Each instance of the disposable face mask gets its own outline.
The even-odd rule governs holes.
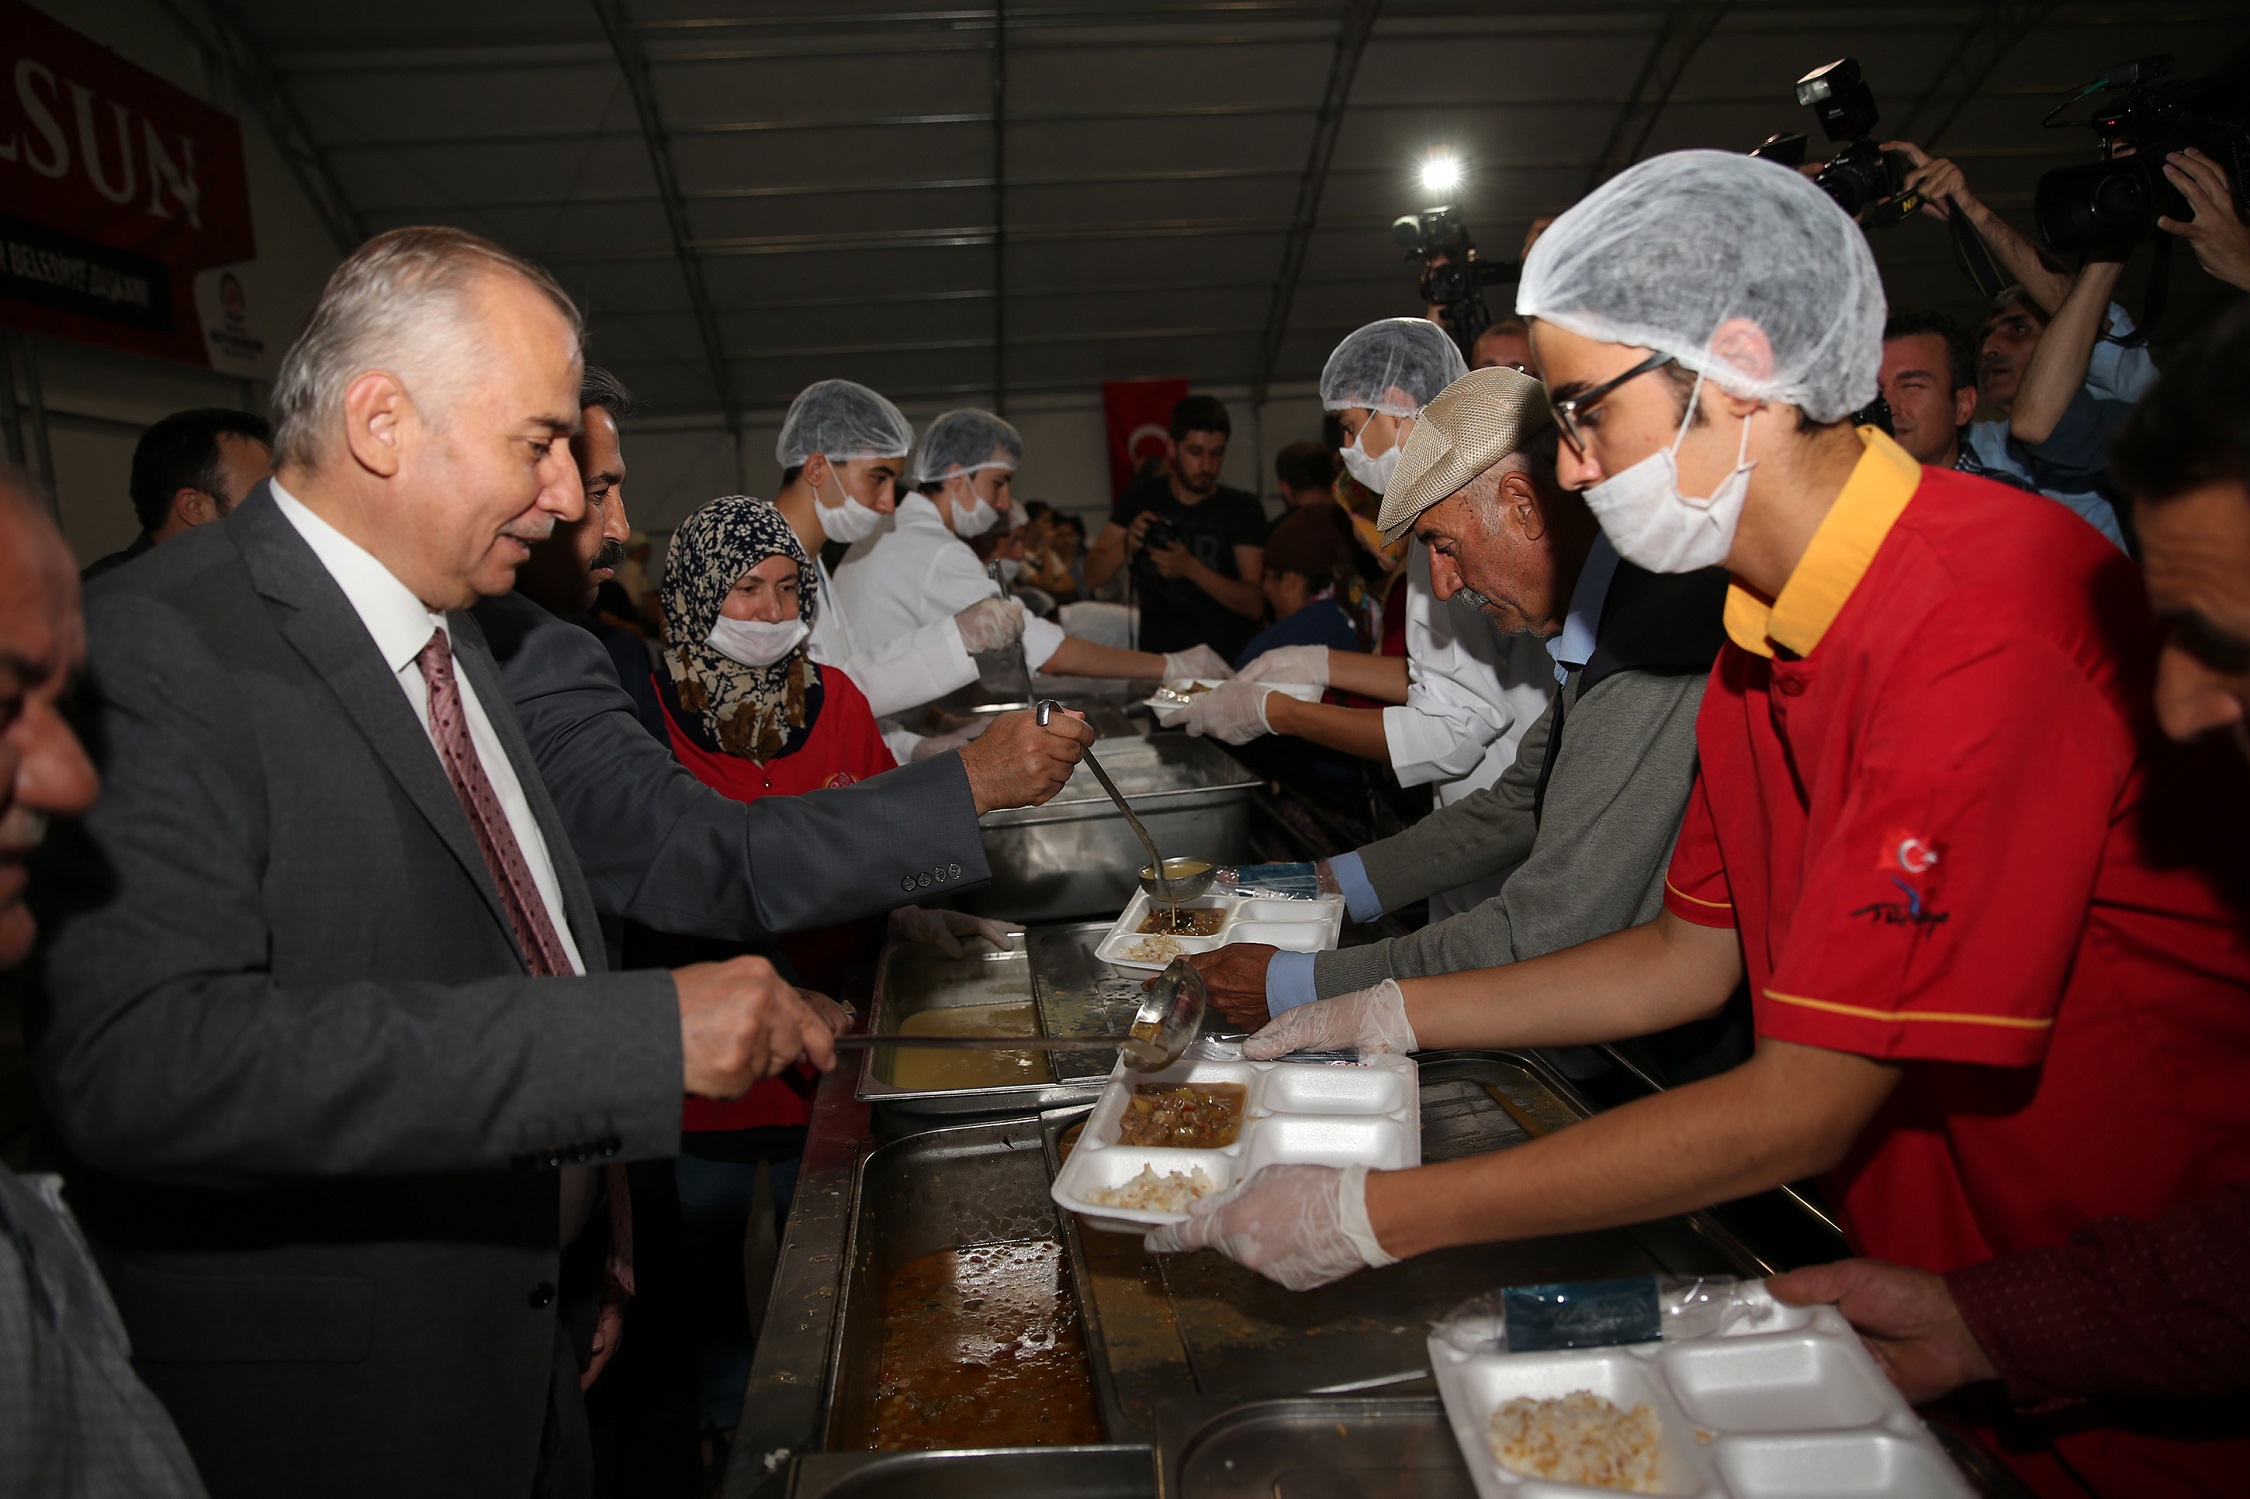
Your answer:
[[[1694,415],[1703,377],[1699,374],[1675,443],[1584,491],[1587,504],[1620,556],[1642,568],[1657,573],[1684,573],[1722,564],[1731,550],[1754,461],[1746,461],[1750,416],[1744,418],[1737,464],[1706,499],[1685,497],[1680,490],[1675,456]]]
[[[1397,440],[1380,456],[1369,456],[1362,443],[1367,429],[1363,426],[1350,446],[1341,451],[1342,460],[1350,476],[1371,491],[1380,494],[1385,492],[1398,463],[1403,444]]]
[[[832,506],[819,499],[816,489],[816,515],[821,530],[828,540],[847,545],[863,540],[879,528],[883,520],[882,513],[859,502],[844,490],[839,479],[836,485],[843,496],[841,505]]]
[[[709,647],[739,664],[754,667],[771,666],[791,653],[810,631],[802,618],[779,621],[738,620],[721,615],[714,624],[706,642]]]
[[[997,562],[1002,582],[1006,585],[1012,585],[1021,573],[1022,565],[1021,560],[1010,558],[1000,558]]]
[[[1000,514],[988,501],[973,492],[970,506],[962,507],[957,503],[953,511],[953,528],[957,536],[965,539],[981,535],[998,523]]]

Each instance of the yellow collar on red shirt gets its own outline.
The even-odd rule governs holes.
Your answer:
[[[1723,620],[1730,638],[1744,650],[1770,658],[1777,644],[1801,658],[1812,653],[1866,572],[1883,541],[1920,484],[1921,465],[1879,429],[1863,426],[1856,430],[1866,448],[1780,593],[1770,604],[1739,581],[1730,584]]]

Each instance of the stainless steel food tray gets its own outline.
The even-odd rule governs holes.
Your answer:
[[[1152,1448],[1145,1446],[1088,1446],[1037,1448],[995,1448],[913,1453],[811,1453],[795,1458],[789,1499],[989,1499],[998,1494],[1013,1499],[1153,1499],[1157,1491]]]
[[[1145,851],[1089,770],[1081,766],[1057,796],[1042,806],[991,812],[981,820],[991,881],[956,897],[962,908],[1023,922],[1115,915],[1134,893],[1136,871],[1148,862]],[[1242,862],[1249,854],[1250,798],[1260,780],[1209,740],[1169,732],[1101,741],[1099,758],[1163,851],[1229,863]]]
[[[927,944],[888,944],[878,962],[869,1028],[894,1033],[908,1017],[928,1009],[1031,998],[1040,1035],[1119,1035],[1129,1027],[1142,998],[1142,974],[1105,965],[1092,954],[1109,927],[1098,922],[1035,928],[1016,940],[1006,952],[980,951],[953,960]],[[860,1060],[856,1092],[861,1100],[907,1115],[956,1116],[1026,1113],[1093,1100],[1114,1067],[1115,1050],[1049,1053],[1047,1082],[1005,1087],[916,1091],[898,1088],[891,1080],[888,1048],[866,1050]]]

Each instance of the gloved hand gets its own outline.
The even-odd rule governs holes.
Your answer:
[[[1239,675],[1238,680],[1312,685],[1326,688],[1330,683],[1330,649],[1322,645],[1281,646],[1267,651],[1250,662]]]
[[[1184,727],[1191,735],[1220,737],[1226,743],[1240,745],[1272,732],[1265,715],[1266,698],[1276,690],[1268,684],[1230,681],[1195,697],[1182,707],[1159,709],[1159,723],[1165,727]]]
[[[1374,987],[1289,1009],[1243,1042],[1242,1055],[1253,1060],[1273,1060],[1294,1052],[1351,1050],[1407,1055],[1419,1047],[1405,1010],[1402,990],[1395,980],[1385,979]]]
[[[1198,645],[1181,652],[1167,653],[1164,657],[1164,681],[1174,681],[1182,679],[1229,680],[1236,674],[1229,664],[1207,645]]]
[[[974,655],[1002,649],[1017,642],[1022,636],[1026,615],[1021,603],[1013,599],[985,598],[976,601],[953,616],[965,650]]]
[[[1296,1164],[1268,1166],[1225,1192],[1192,1204],[1187,1221],[1155,1228],[1144,1237],[1144,1247],[1154,1254],[1210,1247],[1291,1290],[1305,1290],[1342,1278],[1358,1269],[1397,1263],[1378,1243],[1369,1223],[1365,1202],[1366,1166],[1338,1167]]]
[[[1021,926],[985,919],[954,910],[905,906],[893,910],[889,915],[888,934],[894,939],[934,945],[950,957],[964,956],[964,949],[959,938],[980,936],[1002,950],[1009,946],[1009,939],[1023,931]]]

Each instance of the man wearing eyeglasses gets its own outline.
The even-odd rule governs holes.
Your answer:
[[[1876,266],[1858,229],[1803,177],[1752,158],[1690,151],[1623,172],[1555,223],[1529,259],[1518,297],[1565,441],[1558,465],[1624,559],[1658,573],[1727,566],[1727,635],[1698,718],[1699,769],[1655,921],[1501,970],[1406,980],[1290,1010],[1243,1046],[1252,1059],[1344,1045],[1393,1049],[1581,1044],[1635,1035],[1712,1013],[1747,979],[1758,1041],[1752,1060],[1517,1148],[1397,1173],[1272,1166],[1149,1238],[1152,1249],[1216,1246],[1287,1285],[1304,1286],[1452,1245],[1566,1233],[1660,1217],[1819,1175],[1857,1252],[1938,1273],[2058,1242],[2090,1218],[2149,1217],[2243,1177],[2249,1162],[2250,961],[2229,898],[2250,871],[2242,801],[2208,750],[2165,744],[2145,708],[2159,636],[2133,565],[2070,514],[1968,476],[1929,468],[1847,416],[1874,394],[1884,308]],[[2038,1493],[2067,1494],[2072,1470],[2099,1493],[2184,1496],[2238,1487],[2250,1441],[2208,1413],[2181,1411],[2162,1434],[2124,1409],[2084,1405],[2004,1455]]]

